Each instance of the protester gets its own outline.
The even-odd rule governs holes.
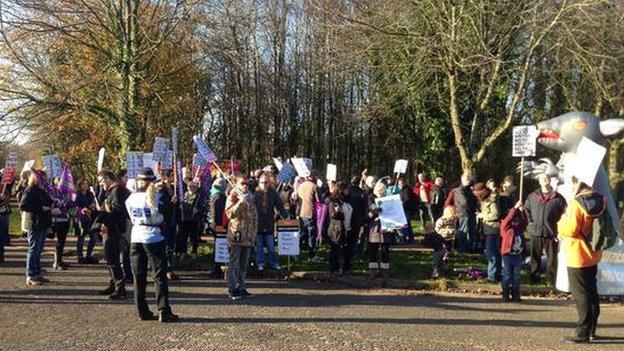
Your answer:
[[[76,203],[77,211],[76,219],[74,223],[74,233],[77,238],[76,251],[77,259],[77,263],[82,264],[95,264],[99,261],[92,256],[93,250],[97,242],[97,231],[92,229],[94,220],[94,214],[96,210],[95,195],[90,191],[88,182],[85,180],[80,180],[77,185],[77,190],[75,202]],[[84,241],[87,236],[89,237],[89,241],[87,247],[86,255],[83,255]]]
[[[0,263],[4,262],[4,253],[5,247],[9,242],[9,230],[10,222],[11,208],[10,203],[11,187],[6,186],[2,192],[0,192]]]
[[[353,211],[351,225],[351,231],[348,236],[348,246],[351,252],[351,262],[358,251],[358,243],[363,236],[364,228],[367,218],[368,206],[365,194],[361,187],[359,185],[359,181],[358,177],[352,177],[351,182],[347,189],[347,197]]]
[[[158,320],[164,323],[177,322],[178,316],[172,313],[169,301],[168,279],[166,277],[167,270],[166,255],[166,244],[160,228],[164,219],[161,211],[165,206],[159,199],[153,184],[156,178],[151,168],[146,168],[138,173],[136,181],[137,192],[130,195],[125,202],[126,207],[132,221],[131,240],[131,259],[134,278],[134,302],[141,320],[156,320],[156,316],[150,311],[146,299],[146,281],[148,262],[151,267],[153,274],[154,285],[159,314]]]
[[[349,246],[352,228],[353,208],[348,202],[347,191],[347,185],[342,182],[338,182],[334,188],[328,202],[329,214],[329,220],[328,233],[330,245],[330,254],[329,256],[330,270],[333,275],[341,275],[350,272],[351,266],[352,248]],[[342,261],[342,266],[339,262]]]
[[[433,216],[437,219],[441,217],[443,213],[444,209],[444,204],[447,197],[448,193],[445,187],[444,180],[440,177],[435,178],[434,186],[431,192],[431,203]]]
[[[500,226],[501,246],[500,250],[502,257],[502,300],[508,302],[508,301],[521,302],[520,289],[521,287],[520,274],[523,258],[523,254],[526,249],[524,239],[524,231],[528,225],[526,212],[522,206],[522,202],[518,201],[514,207],[509,211],[506,217],[502,221]]]
[[[279,190],[279,194],[281,199],[284,206],[284,219],[292,219],[296,218],[296,204],[292,200],[292,195],[294,190],[291,183],[281,183]]]
[[[75,204],[71,201],[70,194],[64,192],[60,190],[59,185],[60,180],[56,178],[54,186],[47,187],[48,192],[53,199],[54,205],[51,212],[52,214],[52,232],[56,238],[56,242],[53,266],[53,269],[58,270],[65,270],[68,266],[63,260],[63,254],[66,241],[70,226],[70,216],[69,212],[75,212]]]
[[[454,206],[447,206],[444,210],[441,217],[436,221],[435,226],[435,232],[441,236],[444,242],[446,253],[444,259],[448,266],[448,261],[450,261],[450,254],[452,251],[454,246],[453,244],[456,236],[456,232],[457,218]]]
[[[413,231],[411,225],[412,220],[416,217],[417,208],[416,205],[416,198],[412,190],[408,184],[405,178],[399,177],[397,181],[397,189],[401,199],[404,211],[407,221],[408,225],[398,230],[399,238],[399,243],[403,244],[406,243],[412,242],[414,237]]]
[[[500,196],[499,207],[500,213],[507,213],[514,205],[519,199],[519,195],[518,188],[514,183],[513,177],[509,175],[504,177],[503,181],[500,187]]]
[[[28,245],[26,271],[26,285],[39,285],[50,281],[42,276],[41,257],[46,237],[46,233],[50,228],[52,224],[52,217],[51,210],[53,205],[53,201],[49,194],[44,190],[44,184],[46,181],[45,173],[33,169],[29,176],[28,185],[22,195],[19,208],[22,213],[22,229],[27,231]]]
[[[275,232],[276,218],[284,216],[285,210],[282,201],[278,193],[271,185],[270,176],[263,173],[258,179],[258,186],[254,195],[258,219],[258,231],[255,242],[256,260],[259,272],[265,270],[265,261],[264,248],[266,247],[268,254],[268,264],[271,269],[279,270],[280,268],[275,250]]]
[[[567,270],[570,292],[574,298],[579,318],[574,336],[566,338],[566,341],[574,343],[586,343],[595,338],[598,319],[600,313],[599,298],[597,290],[597,267],[602,257],[602,250],[594,251],[589,244],[589,238],[593,231],[594,222],[606,209],[606,202],[604,197],[576,178],[572,176],[571,187],[576,196],[570,203],[557,225],[558,233],[566,260]]]
[[[390,249],[394,234],[393,231],[389,231],[381,227],[381,222],[379,218],[382,209],[373,201],[369,208],[369,213],[370,223],[368,243],[369,263],[369,277],[375,277],[379,275],[383,277],[390,277],[389,271],[390,267],[389,259]],[[374,194],[377,199],[385,196],[386,186],[382,181],[378,181],[374,188]],[[379,261],[379,253],[381,257]]]
[[[123,233],[122,238],[121,245],[122,261],[122,268],[123,272],[124,280],[127,284],[133,284],[133,276],[131,267],[130,250],[130,236],[131,228],[132,224],[127,220],[127,226]],[[128,180],[127,171],[126,169],[122,169],[117,172],[117,177],[120,185],[127,190],[130,191],[127,186]]]
[[[531,270],[530,278],[532,284],[536,284],[540,282],[542,255],[545,250],[547,259],[546,274],[549,283],[554,286],[556,282],[557,262],[558,245],[556,241],[557,239],[557,223],[565,211],[566,203],[564,198],[560,194],[553,190],[550,183],[551,179],[548,175],[542,174],[538,179],[541,188],[529,194],[525,203],[528,219],[532,227],[530,242]]]
[[[317,254],[317,243],[319,243],[322,238],[318,232],[315,209],[316,203],[321,202],[318,192],[317,185],[318,176],[316,171],[312,170],[306,180],[297,187],[297,196],[299,205],[300,233],[300,238],[307,241],[309,253],[309,259],[312,261],[320,261],[321,259]]]
[[[122,236],[127,227],[128,215],[125,204],[125,202],[129,195],[129,191],[119,183],[115,174],[110,171],[104,170],[98,174],[98,181],[101,187],[105,192],[105,196],[103,204],[98,204],[98,220],[102,225],[102,230],[104,253],[107,265],[109,269],[111,278],[109,282],[109,286],[104,290],[100,291],[100,295],[108,295],[108,299],[113,300],[117,300],[126,298],[125,282],[120,262],[120,258],[123,242]]]
[[[187,245],[190,238],[191,246],[191,253],[195,259],[196,257],[201,235],[201,230],[203,223],[203,219],[205,215],[204,202],[199,190],[199,184],[193,181],[189,181],[187,184],[187,191],[185,194],[183,204],[183,217],[176,247],[176,252],[182,258],[186,258],[188,249]]]
[[[476,238],[476,211],[478,207],[478,201],[471,190],[472,178],[472,173],[464,172],[461,177],[461,185],[453,190],[449,195],[444,206],[454,205],[455,207],[458,220],[457,239],[457,251],[465,253],[469,253],[477,251]]]
[[[175,246],[177,241],[176,218],[176,211],[177,197],[174,193],[174,189],[173,185],[175,181],[173,170],[168,169],[163,171],[163,176],[160,182],[156,183],[155,185],[163,205],[162,213],[164,217],[163,228],[162,234],[165,238],[166,243],[167,263],[168,270],[167,275],[167,279],[172,280],[176,280],[178,279],[177,275],[173,272],[173,255],[175,251]]]
[[[223,220],[225,211],[227,182],[224,178],[217,178],[213,183],[210,194],[209,217],[208,215],[209,222],[209,226],[213,235],[213,239],[216,240],[217,234],[214,229],[218,226],[226,226]],[[223,277],[223,272],[219,263],[215,262],[213,266],[211,274],[213,278],[218,278]]]
[[[249,181],[244,176],[240,175],[236,177],[236,187],[229,195],[226,202],[225,211],[229,219],[229,223],[227,231],[227,235],[229,247],[228,284],[228,294],[230,299],[234,300],[238,300],[242,298],[250,298],[254,296],[247,291],[245,280],[251,252],[251,247],[255,241],[255,238],[258,231],[258,215],[254,200],[249,191]]]
[[[418,173],[418,182],[414,185],[413,190],[414,195],[420,200],[419,214],[421,223],[424,225],[425,221],[429,221],[436,222],[432,211],[431,196],[431,192],[434,185],[427,177],[425,173]]]
[[[18,182],[13,188],[12,194],[15,196],[17,203],[21,203],[21,197],[23,193],[28,186],[28,182],[31,171],[24,171],[20,173],[20,178]]]
[[[500,282],[501,276],[500,231],[500,224],[497,194],[482,183],[477,183],[473,191],[480,204],[480,211],[478,217],[481,221],[484,235],[486,241],[485,245],[486,249],[485,251],[488,264],[488,270],[487,279],[492,282]]]

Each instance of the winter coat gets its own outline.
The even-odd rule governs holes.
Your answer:
[[[414,185],[413,190],[414,195],[424,203],[431,203],[431,191],[434,186],[434,183],[428,180],[424,182],[421,182],[423,183],[418,182]],[[424,194],[421,194],[421,190],[424,191]]]
[[[27,187],[23,193],[20,204],[20,211],[32,213],[32,219],[33,223],[32,226],[33,230],[44,230],[50,228],[52,224],[52,218],[51,211],[45,211],[41,208],[45,207],[53,207],[53,200],[45,190],[37,186]]]
[[[202,221],[205,212],[204,207],[204,202],[202,197],[199,192],[193,193],[187,191],[184,197],[183,207],[184,217],[184,222],[194,222],[198,223]]]
[[[347,190],[347,193],[349,198],[349,202],[352,207],[353,212],[352,217],[352,229],[360,228],[364,225],[367,216],[368,206],[365,194],[363,190],[359,186],[355,185],[350,185]]]
[[[275,225],[276,217],[280,216],[284,216],[284,212],[285,212],[282,200],[276,190],[272,188],[269,188],[265,191],[258,188],[254,196],[255,204],[258,214],[258,233],[273,234],[275,230]]]
[[[315,218],[315,204],[320,201],[316,184],[309,180],[307,180],[297,187],[297,195],[298,201],[300,205],[299,212],[299,217],[303,219],[310,219]]]
[[[524,245],[524,242],[522,234],[526,228],[528,223],[527,216],[525,211],[520,211],[513,207],[508,213],[506,217],[502,220],[500,226],[501,246],[500,251],[502,256],[510,253],[512,251],[514,243],[514,238],[519,235],[522,241],[522,245]],[[514,217],[517,213],[520,217],[520,221],[514,224]]]
[[[238,202],[232,203],[230,196],[226,201],[225,210],[229,220],[227,235],[228,241],[230,246],[242,246],[249,247],[253,245],[258,231],[258,215],[254,199],[251,194],[247,194],[241,199],[239,198]]]
[[[386,231],[382,230],[381,223],[379,216],[379,211],[381,210],[377,205],[373,203],[369,208],[368,216],[370,221],[369,234],[369,242],[373,243],[392,244],[394,240],[394,231]]]
[[[223,225],[223,216],[225,208],[226,198],[225,194],[220,191],[218,192],[212,192],[210,199],[209,214],[209,226],[213,229],[217,226]]]
[[[571,202],[557,225],[559,234],[561,249],[566,259],[566,266],[573,268],[577,268],[590,267],[598,264],[602,257],[602,251],[593,251],[588,244],[588,236],[593,230],[593,221],[601,215],[606,209],[606,202],[604,197],[591,189],[587,189],[580,192]]]
[[[125,203],[130,194],[129,190],[117,183],[116,183],[106,190],[106,196],[104,200],[104,211],[98,212],[98,222],[105,225],[108,229],[108,234],[110,237],[119,236],[128,230],[129,217]]]
[[[557,236],[557,224],[565,210],[566,204],[565,199],[558,193],[554,191],[547,195],[542,194],[541,190],[539,189],[529,194],[525,203],[528,219],[531,224],[533,230],[531,235],[540,237],[553,238]]]
[[[477,199],[473,193],[470,187],[466,186],[460,186],[453,190],[452,197],[452,205],[454,205],[456,209],[457,217],[467,217],[474,216],[479,205]]]
[[[481,203],[481,213],[482,217],[484,234],[487,235],[499,235],[500,224],[500,220],[497,196],[493,194]]]

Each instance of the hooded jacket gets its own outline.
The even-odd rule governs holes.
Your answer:
[[[229,219],[227,235],[228,241],[230,246],[241,246],[248,247],[252,246],[255,241],[256,235],[258,231],[258,215],[254,198],[250,193],[246,194],[235,203],[232,202],[230,197],[226,200],[225,211]],[[240,240],[237,240],[238,232],[240,235]]]
[[[519,211],[514,207],[509,210],[509,211],[506,217],[502,220],[500,225],[501,247],[500,249],[501,255],[505,255],[511,252],[514,244],[514,238],[518,232],[523,233],[526,228],[528,223],[526,211]],[[517,213],[520,217],[520,221],[514,223],[514,218]],[[523,244],[524,247],[524,241]]]
[[[549,194],[545,195],[541,192],[540,188],[528,195],[525,205],[529,222],[532,222],[533,231],[532,235],[534,236],[551,238],[557,236],[557,223],[561,217],[565,210],[566,205],[565,200],[559,193],[553,191]]]
[[[593,251],[589,245],[587,239],[592,230],[594,220],[600,216],[606,209],[606,202],[604,197],[598,193],[590,189],[586,189],[581,191],[569,205],[557,225],[561,244],[561,248],[566,258],[567,267],[576,268],[590,267],[598,264],[602,257],[602,251]]]

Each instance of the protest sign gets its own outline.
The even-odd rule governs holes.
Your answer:
[[[407,221],[400,195],[392,195],[376,199],[375,202],[381,209],[379,216],[381,223],[382,230],[395,230],[407,226]]]
[[[34,167],[35,161],[36,160],[29,160],[25,162],[23,168],[22,167],[22,172],[29,171]]]
[[[56,155],[49,155],[43,156],[43,163],[48,177],[56,178],[60,177],[62,170],[62,164],[59,156],[55,154]]]
[[[278,233],[278,254],[288,256],[296,256],[300,254],[300,249],[299,230],[279,230]]]
[[[337,179],[337,166],[334,164],[329,164],[327,165],[326,180],[329,181],[336,181]]]
[[[5,168],[16,168],[17,164],[18,156],[18,154],[14,152],[9,152],[6,159]]]
[[[193,139],[197,147],[199,154],[201,154],[208,163],[212,163],[218,160],[217,159],[217,158],[213,151],[208,147],[204,141],[199,135],[194,135]]]
[[[153,170],[155,176],[159,179],[160,179],[160,174],[157,169],[157,162],[153,160],[153,158],[152,153],[143,153],[143,168],[149,168]]]
[[[303,158],[305,164],[308,169],[308,170],[312,170],[313,166],[312,168],[313,163],[312,165],[312,159],[308,158]]]
[[[294,167],[295,167],[296,171],[300,177],[306,177],[310,175],[310,169],[306,163],[305,159],[303,158],[291,158],[292,162]]]
[[[157,162],[160,161],[160,162],[164,162],[167,156],[168,150],[168,138],[156,137],[155,140],[152,151],[151,156],[152,154],[152,159]]]
[[[6,167],[3,169],[2,176],[2,184],[6,185],[12,183],[15,177],[15,168],[11,167]]]
[[[588,138],[583,137],[577,148],[575,155],[572,159],[571,163],[565,165],[570,168],[570,174],[591,187],[593,184],[606,152],[606,148],[594,142]]]
[[[98,174],[101,170],[102,172],[103,167],[105,152],[105,148],[101,147],[103,148],[100,148],[98,153],[97,168]]]
[[[225,263],[229,262],[229,255],[227,238],[225,237],[217,237],[215,240],[215,262],[220,263]]]
[[[163,169],[173,169],[173,163],[174,155],[172,150],[167,150],[167,152],[165,158],[161,163]]]
[[[512,144],[513,147],[512,154],[513,157],[526,157],[535,156],[536,152],[537,136],[537,127],[533,125],[531,126],[519,126],[513,127],[513,131]]]
[[[277,176],[277,180],[282,183],[287,183],[291,181],[295,176],[296,171],[294,167],[292,165],[288,164],[283,164],[282,168],[279,172]]]
[[[405,174],[407,171],[408,164],[408,160],[402,159],[400,159],[395,161],[394,172],[392,173],[398,173]]]
[[[126,157],[127,175],[129,179],[135,179],[139,171],[144,168],[143,163],[144,158],[143,153],[137,152],[131,151],[133,152],[128,152]]]
[[[276,166],[279,172],[280,170],[281,172],[282,166],[283,168],[283,163],[280,158],[273,158],[274,163]]]

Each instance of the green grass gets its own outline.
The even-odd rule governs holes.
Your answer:
[[[11,217],[10,215],[10,220],[9,231],[10,235],[20,237],[18,236],[22,236],[21,225],[21,217],[19,209],[17,206],[12,206],[11,211],[12,209]]]

